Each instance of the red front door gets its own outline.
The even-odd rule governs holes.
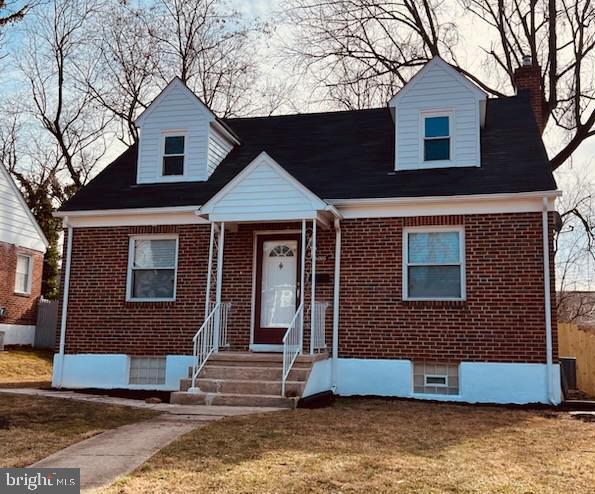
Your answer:
[[[254,344],[281,344],[283,338],[299,304],[300,238],[299,234],[279,234],[277,235],[259,235],[257,243],[257,256],[254,339]]]

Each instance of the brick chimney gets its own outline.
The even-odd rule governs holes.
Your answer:
[[[515,70],[514,77],[515,88],[517,92],[524,90],[528,90],[530,94],[530,98],[531,104],[540,132],[543,132],[545,125],[545,114],[543,104],[543,90],[541,80],[540,66],[533,61],[531,56],[523,56],[523,64]]]

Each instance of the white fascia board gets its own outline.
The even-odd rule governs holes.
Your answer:
[[[18,200],[24,209],[31,223],[39,236],[39,242],[33,242],[36,247],[32,250],[37,250],[45,253],[49,245],[49,243],[43,231],[37,222],[14,180],[6,168],[0,163],[0,173],[4,174],[9,185],[15,194]]]
[[[252,170],[264,162],[276,170],[281,176],[287,180],[312,203],[312,211],[325,210],[327,203],[312,192],[288,172],[269,155],[263,151],[238,174],[201,207],[200,214],[207,214],[212,212],[219,201],[225,196],[233,191]]]
[[[431,60],[424,65],[401,89],[401,90],[390,99],[388,103],[389,108],[397,104],[398,100],[405,96],[417,83],[421,78],[425,72],[435,65],[438,65],[443,68],[456,80],[472,92],[479,101],[487,99],[487,93],[480,88],[439,56],[434,56]]]
[[[225,128],[225,126],[221,124],[218,120],[213,120],[211,123],[212,128],[232,144],[239,145],[241,144],[239,140]]]
[[[63,218],[66,225],[76,228],[89,227],[141,226],[146,225],[172,225],[195,224],[205,224],[209,222],[196,214],[198,207],[194,206],[185,206],[176,208],[152,208],[128,210],[108,210],[63,212],[55,213],[55,215]]]
[[[544,197],[548,198],[548,206],[550,211],[554,211],[555,199],[561,196],[561,190],[520,193],[447,196],[415,197],[411,198],[374,198],[352,199],[325,199],[328,203],[334,205],[345,218],[403,217],[420,216],[435,216],[469,214],[482,214],[532,212],[541,212],[543,207],[542,201]]]
[[[144,215],[154,213],[161,213],[166,214],[184,212],[194,212],[200,210],[200,205],[191,205],[189,206],[157,207],[151,208],[133,208],[121,209],[99,210],[59,211],[54,212],[53,216],[62,218],[66,217],[70,218],[75,217],[79,217],[126,215]]]
[[[141,126],[143,121],[150,115],[155,107],[164,99],[165,95],[174,89],[181,88],[201,107],[201,109],[209,114],[214,121],[216,119],[216,115],[210,110],[206,104],[202,102],[198,96],[178,77],[176,75],[153,100],[149,105],[136,119],[134,123],[137,127]]]

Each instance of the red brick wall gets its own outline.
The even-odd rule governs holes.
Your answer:
[[[0,318],[0,323],[7,324],[35,325],[37,313],[37,302],[40,296],[43,265],[43,253],[36,251],[19,247],[9,243],[0,242],[0,307],[6,307],[6,316]],[[31,295],[26,295],[16,294],[14,290],[15,284],[16,264],[17,254],[22,254],[31,255],[33,260],[32,265],[32,274]]]
[[[382,358],[455,361],[545,362],[545,333],[541,213],[528,213],[415,218],[369,219],[343,221],[340,352],[341,357]],[[406,302],[402,300],[402,230],[403,226],[440,225],[465,225],[467,301],[463,302]],[[557,326],[553,313],[553,328]]]
[[[541,219],[541,213],[478,215],[441,217],[343,220],[343,237],[341,282],[340,357],[529,362],[545,362],[545,338]],[[204,299],[208,253],[209,225],[188,225],[160,227],[81,228],[74,231],[67,341],[67,353],[88,352],[123,353],[140,355],[187,354],[191,351],[191,339],[204,318]],[[467,302],[402,302],[402,227],[420,224],[453,224],[465,226]],[[177,232],[180,237],[176,302],[160,303],[125,302],[129,234]],[[249,344],[252,301],[254,235],[256,230],[299,229],[299,224],[240,225],[236,232],[226,231],[222,300],[233,303],[229,323],[229,334],[233,349],[246,350]],[[318,229],[317,273],[328,274],[328,280],[317,284],[317,300],[329,302],[326,327],[329,349],[331,341],[335,231]],[[307,314],[310,299],[308,282],[305,288]],[[305,273],[311,272],[308,260]]]

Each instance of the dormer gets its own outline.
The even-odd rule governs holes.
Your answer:
[[[429,61],[388,103],[392,113],[395,125],[395,171],[437,168],[481,166],[480,139],[480,130],[485,124],[486,101],[487,97],[486,93],[438,56]]]
[[[137,184],[206,181],[220,163],[235,146],[239,144],[239,140],[189,88],[178,78],[174,78],[137,119],[135,123],[139,130],[138,158],[137,163]]]

